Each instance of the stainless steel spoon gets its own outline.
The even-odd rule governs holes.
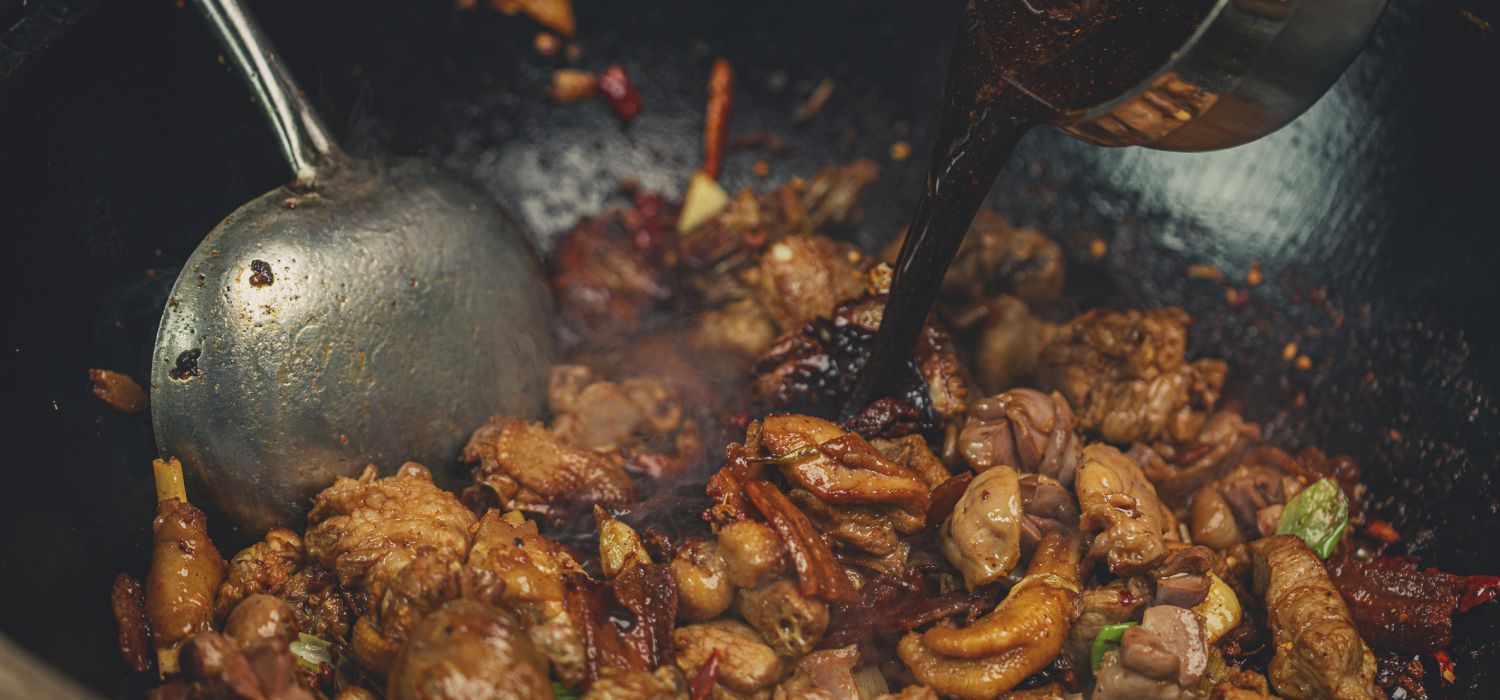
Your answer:
[[[392,467],[409,458],[438,468],[452,462],[468,433],[495,411],[532,417],[541,409],[551,349],[550,296],[522,227],[480,190],[426,162],[376,163],[343,155],[238,0],[196,0],[269,119],[296,180],[237,209],[209,233],[184,265],[161,318],[153,360],[151,408],[160,452],[183,460],[195,496],[255,535],[272,525],[299,525],[314,492],[370,463]]]

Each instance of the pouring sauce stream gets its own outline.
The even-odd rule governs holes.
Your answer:
[[[884,381],[899,373],[936,298],[942,280],[981,204],[1021,137],[1033,126],[1063,123],[1125,94],[1167,64],[1212,8],[1213,0],[968,0],[951,58],[941,118],[927,179],[899,255],[882,321],[869,357],[844,408],[845,418],[860,411],[885,390]]]

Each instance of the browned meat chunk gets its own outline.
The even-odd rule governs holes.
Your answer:
[[[693,539],[686,542],[678,548],[668,565],[678,591],[680,616],[686,620],[698,621],[711,619],[723,613],[733,602],[734,587],[729,578],[724,559],[719,553],[719,544],[715,541]]]
[[[854,666],[859,661],[859,652],[855,646],[851,645],[842,648],[822,650],[809,654],[798,661],[794,674],[777,688],[772,695],[773,700],[839,700],[859,697],[860,693],[853,677]]]
[[[1030,304],[1040,304],[1054,300],[1061,295],[1065,284],[1065,257],[1060,245],[1036,230],[1010,227],[995,211],[982,210],[977,215],[942,283],[941,292],[949,300],[981,301],[1002,293],[1011,294]]]
[[[118,627],[118,647],[127,666],[137,673],[143,673],[150,668],[150,632],[144,610],[145,600],[140,584],[126,573],[117,575],[111,589],[111,608]]]
[[[1076,535],[1055,533],[1039,544],[1025,576],[992,612],[963,629],[944,622],[923,633],[910,633],[899,642],[898,653],[919,681],[939,692],[971,700],[986,700],[1006,691],[1054,661],[1066,639],[1079,592],[1080,578],[1078,569],[1080,544]]]
[[[1197,545],[1188,546],[1173,542],[1167,549],[1167,554],[1152,573],[1156,587],[1155,599],[1158,604],[1189,608],[1196,606],[1208,595],[1211,583],[1210,574],[1225,575],[1224,562],[1209,548]]]
[[[911,470],[889,461],[862,437],[844,431],[831,422],[810,416],[791,414],[772,414],[763,421],[762,441],[772,461],[778,463],[787,478],[821,499],[832,504],[896,505],[916,515],[923,513],[929,503],[928,484]]]
[[[809,653],[822,638],[830,622],[829,610],[821,601],[800,594],[796,583],[783,579],[755,589],[739,589],[734,606],[742,619],[758,631],[766,643],[780,656],[795,657]]]
[[[962,573],[966,586],[971,590],[1006,576],[1018,563],[1021,552],[1021,520],[1022,510],[1018,478],[1015,470],[1008,466],[994,466],[974,478],[942,526],[939,542],[943,554]]]
[[[756,300],[746,298],[734,301],[722,307],[706,311],[698,317],[692,336],[692,344],[701,351],[729,353],[744,362],[751,362],[763,356],[779,334],[774,321]]]
[[[392,700],[425,700],[483,698],[515,700],[534,700],[553,696],[546,665],[513,616],[492,606],[476,601],[461,599],[449,602],[427,616],[416,626],[391,671],[387,694]]]
[[[1110,571],[1118,575],[1141,573],[1151,568],[1165,555],[1164,541],[1176,539],[1177,520],[1158,498],[1153,487],[1134,460],[1108,445],[1094,444],[1084,449],[1082,466],[1078,470],[1076,488],[1081,509],[1081,526],[1086,533],[1097,533],[1090,550],[1090,556],[1105,557]]]
[[[218,591],[215,606],[215,618],[222,622],[237,605],[248,596],[255,594],[275,594],[285,586],[303,562],[303,547],[301,537],[289,530],[277,528],[267,532],[263,540],[243,549],[230,560],[228,573]]]
[[[671,296],[671,283],[656,255],[657,251],[650,233],[654,223],[661,232],[660,223],[642,219],[640,211],[632,209],[616,209],[598,217],[582,219],[576,227],[555,242],[549,260],[549,277],[560,315],[592,337],[608,341],[623,337],[637,330],[658,306],[663,305]],[[644,247],[635,244],[643,240],[648,244]],[[645,236],[631,235],[645,231]]]
[[[1136,445],[1130,453],[1141,465],[1147,476],[1153,483],[1164,502],[1174,506],[1184,504],[1190,496],[1209,481],[1223,476],[1240,464],[1252,447],[1260,441],[1261,435],[1258,425],[1244,421],[1236,410],[1220,410],[1208,418],[1199,434],[1193,441],[1185,443],[1159,443],[1154,450],[1143,445]]]
[[[1414,653],[1431,653],[1448,647],[1452,640],[1454,614],[1462,581],[1460,577],[1433,569],[1421,569],[1413,558],[1382,558],[1370,561],[1362,561],[1347,557],[1330,564],[1329,571],[1333,582],[1348,605],[1353,620],[1363,639],[1378,649]]]
[[[292,610],[284,601],[269,595],[253,594],[241,601],[229,614],[223,635],[210,631],[199,632],[184,643],[181,652],[182,679],[177,689],[185,698],[251,700],[312,700],[318,696],[309,685],[312,678],[298,667],[288,645],[296,636],[297,629]]]
[[[560,444],[542,426],[511,417],[498,415],[492,417],[474,433],[461,455],[462,461],[479,464],[473,471],[476,483],[492,492],[503,507],[529,509],[545,513],[588,505],[622,505],[631,501],[634,492],[631,481],[615,457],[591,451],[573,449]]]
[[[672,436],[683,424],[683,409],[675,391],[653,377],[628,378],[618,383],[598,380],[589,368],[578,365],[559,365],[552,369],[549,384],[549,400],[554,417],[551,427],[552,435],[565,446],[582,450],[610,450],[632,443],[639,436]]]
[[[606,670],[600,678],[589,686],[588,691],[581,696],[581,700],[682,700],[687,697],[687,681],[675,668],[661,667],[654,671]]]
[[[1023,301],[1011,296],[1001,295],[955,312],[961,316],[947,316],[963,336],[975,338],[971,368],[980,387],[987,393],[998,393],[1021,386],[1034,375],[1043,350],[1057,332],[1058,326],[1034,315]]]
[[[783,547],[776,533],[766,525],[752,520],[742,520],[723,525],[718,534],[718,550],[724,561],[727,575],[734,586],[740,588],[756,588],[780,575],[786,567]]]
[[[995,466],[1006,465],[1023,472],[1038,473],[1055,479],[1066,486],[1072,486],[1081,451],[1081,443],[1074,431],[1076,420],[1065,399],[1055,391],[1050,395],[1031,389],[1017,389],[974,402],[969,408],[968,419],[959,437],[959,450],[971,467],[980,472]]]
[[[861,295],[866,290],[865,258],[855,247],[820,236],[794,235],[770,245],[762,255],[759,267],[752,276],[757,299],[783,332],[794,330],[815,318],[831,316],[836,305],[845,300]]]
[[[771,647],[764,643],[755,630],[741,623],[730,620],[720,620],[678,628],[674,634],[677,659],[676,663],[686,676],[693,677],[715,653],[719,656],[716,683],[724,688],[741,695],[752,695],[770,688],[781,678],[784,669],[782,660]]]
[[[1266,678],[1255,671],[1240,669],[1230,669],[1225,678],[1218,681],[1210,691],[1209,700],[1278,700],[1270,693]]]
[[[158,503],[157,515],[153,522],[153,554],[145,591],[145,610],[163,674],[176,672],[176,651],[188,638],[199,632],[212,629],[214,597],[225,574],[226,563],[208,536],[205,515],[195,507],[173,497]]]
[[[1100,310],[1088,311],[1064,325],[1043,351],[1038,372],[1042,386],[1060,391],[1077,413],[1081,426],[1112,442],[1187,441],[1196,436],[1218,400],[1228,366],[1218,360],[1186,361],[1186,328],[1190,320],[1186,313],[1174,307],[1118,312]]]
[[[1294,700],[1306,698],[1332,698],[1336,700],[1358,700],[1383,697],[1374,684],[1376,664],[1372,653],[1359,636],[1344,602],[1330,580],[1322,562],[1299,538],[1289,535],[1277,535],[1253,542],[1255,589],[1265,595],[1265,606],[1276,652],[1269,667],[1270,681],[1278,693]]]
[[[391,552],[429,548],[451,560],[462,561],[469,548],[469,531],[476,523],[475,516],[451,494],[435,486],[427,469],[415,463],[406,463],[393,476],[377,479],[374,467],[367,467],[358,479],[342,477],[314,498],[304,542],[309,557],[337,575],[341,584],[350,587],[375,583],[366,577],[373,567]]]

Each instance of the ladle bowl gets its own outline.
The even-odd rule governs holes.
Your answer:
[[[533,417],[541,408],[551,347],[550,296],[522,226],[479,189],[431,164],[418,161],[374,163],[341,154],[237,0],[196,0],[269,115],[297,179],[248,203],[224,219],[197,247],[176,281],[160,321],[152,366],[152,417],[160,452],[183,461],[193,499],[206,501],[231,522],[255,535],[274,525],[298,525],[316,491],[370,463],[390,468],[410,459],[438,468],[453,462],[466,436],[494,411]]]

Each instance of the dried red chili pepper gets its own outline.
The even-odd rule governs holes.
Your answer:
[[[639,114],[643,107],[643,100],[620,65],[616,63],[611,65],[600,74],[598,81],[598,90],[617,118],[623,123],[629,123]]]
[[[690,685],[690,696],[692,700],[705,700],[710,697],[719,673],[721,658],[720,650],[715,649],[708,658],[700,667]]]
[[[1458,600],[1457,608],[1460,613],[1465,613],[1477,606],[1494,600],[1500,596],[1500,576],[1473,575],[1465,577],[1460,585],[1461,594]]]
[[[1433,657],[1437,664],[1440,675],[1445,685],[1454,683],[1456,678],[1454,664],[1446,650],[1441,650],[1434,653]]]
[[[838,565],[831,550],[807,517],[793,502],[774,485],[765,481],[749,480],[742,484],[743,493],[781,538],[798,576],[800,592],[806,596],[828,601],[851,601],[857,599],[858,593]]]
[[[704,127],[704,171],[711,177],[717,179],[721,171],[733,104],[733,72],[727,59],[717,58],[713,65],[708,83],[708,99]]]

